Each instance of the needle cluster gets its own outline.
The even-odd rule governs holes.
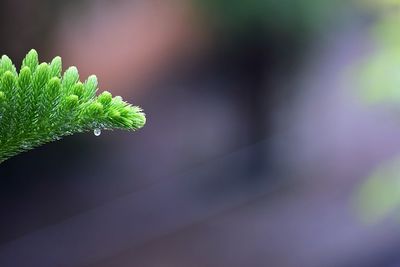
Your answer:
[[[113,97],[107,90],[96,96],[98,85],[96,76],[92,75],[84,82],[80,82],[77,67],[70,67],[62,74],[62,62],[60,57],[56,57],[49,63],[39,63],[38,56],[36,50],[31,50],[23,60],[19,73],[8,56],[3,55],[0,60],[0,163],[12,156],[51,141],[58,140],[64,136],[96,129],[114,129],[135,130],[143,127],[146,121],[145,115],[140,108],[123,101],[120,96]]]

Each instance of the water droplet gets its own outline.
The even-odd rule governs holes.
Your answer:
[[[101,134],[101,129],[97,128],[96,129],[95,128],[93,132],[95,136],[100,136]]]

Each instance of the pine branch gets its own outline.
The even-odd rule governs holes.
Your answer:
[[[78,70],[74,67],[69,67],[62,76],[62,63],[60,57],[55,57],[50,64],[44,63],[39,64],[37,52],[32,49],[26,56],[23,61],[20,72],[18,73],[10,58],[3,54],[0,60],[0,163],[7,159],[24,151],[32,149],[45,143],[61,139],[61,137],[91,130],[98,134],[101,129],[114,129],[135,130],[143,127],[146,121],[145,115],[140,108],[123,101],[119,96],[113,97],[107,90],[96,97],[97,85],[98,85],[96,76],[92,75],[83,83],[79,81]]]

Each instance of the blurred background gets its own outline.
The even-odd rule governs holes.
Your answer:
[[[171,266],[175,267],[242,266],[321,266],[348,267],[356,266],[389,267],[400,266],[400,36],[400,2],[396,0],[333,1],[325,0],[111,0],[1,0],[0,5],[0,53],[9,55],[19,68],[22,59],[31,48],[37,49],[42,61],[49,61],[56,55],[62,56],[64,68],[75,64],[83,80],[94,72],[100,80],[99,91],[107,90],[143,108],[147,115],[147,125],[137,133],[105,132],[98,138],[91,133],[75,135],[12,158],[0,166],[0,266],[91,267]]]

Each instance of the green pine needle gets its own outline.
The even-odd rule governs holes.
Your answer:
[[[146,121],[145,115],[140,108],[123,101],[119,96],[113,97],[107,90],[96,97],[96,93],[98,84],[96,76],[92,75],[83,83],[79,81],[79,75],[76,67],[69,67],[62,76],[62,63],[60,57],[55,57],[50,64],[44,63],[39,64],[37,52],[32,49],[26,56],[23,61],[20,72],[18,73],[10,58],[3,54],[0,60],[0,163],[13,156],[41,145],[45,143],[58,140],[64,136],[96,129],[114,129],[135,130],[143,127]]]

